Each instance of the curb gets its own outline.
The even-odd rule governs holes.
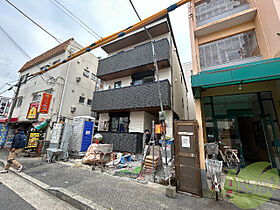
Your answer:
[[[62,200],[66,202],[79,209],[86,210],[107,210],[110,208],[107,208],[98,204],[97,204],[92,201],[81,196],[77,194],[60,187],[52,187],[22,172],[21,173],[17,173],[15,169],[11,168],[10,171],[19,176],[32,183],[41,189],[47,192],[52,194]],[[0,163],[3,167],[5,165],[3,160],[0,159]]]

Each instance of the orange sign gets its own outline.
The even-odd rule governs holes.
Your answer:
[[[37,117],[37,115],[39,107],[39,103],[37,102],[33,103],[31,103],[29,107],[29,109],[27,115],[27,119],[36,119]]]
[[[51,103],[52,95],[47,93],[44,93],[43,96],[39,112],[42,113],[48,113],[50,104]]]

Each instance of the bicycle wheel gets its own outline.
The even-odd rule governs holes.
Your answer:
[[[216,201],[218,201],[218,192],[216,190]]]

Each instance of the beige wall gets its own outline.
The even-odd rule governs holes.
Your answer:
[[[250,0],[250,7],[253,8],[255,7],[257,10],[256,16],[254,20],[219,31],[213,33],[207,34],[201,37],[197,37],[193,34],[196,29],[195,19],[194,2],[198,2],[197,0],[193,0],[189,5],[189,12],[191,15],[189,17],[190,25],[189,23],[190,30],[192,53],[193,68],[194,74],[198,74],[200,70],[198,45],[208,43],[223,38],[227,37],[253,29],[255,29],[257,39],[261,53],[264,59],[268,59],[276,57],[280,57],[280,37],[277,33],[280,27],[280,5],[279,0]],[[223,18],[224,20],[232,18],[232,16],[228,16],[230,17]],[[213,25],[215,23],[210,23],[206,25],[209,26]]]
[[[255,20],[257,37],[259,41],[260,49],[264,59],[268,59],[276,57],[279,57],[280,49],[280,36],[276,34],[279,33],[280,25],[280,15],[279,17],[280,10],[279,5],[279,1],[278,0],[278,5],[276,0],[265,0],[267,1],[259,0],[254,0],[258,12]],[[278,11],[276,9],[277,7]]]

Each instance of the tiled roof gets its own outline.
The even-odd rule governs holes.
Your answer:
[[[21,69],[20,68],[19,72],[22,72],[30,68],[34,67],[34,66],[43,62],[64,52],[70,43],[70,42],[74,40],[75,39],[71,38],[61,44],[55,47],[40,55],[25,63]]]

